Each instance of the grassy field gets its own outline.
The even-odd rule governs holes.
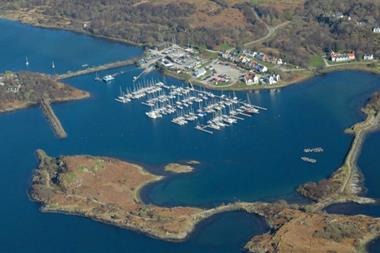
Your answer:
[[[366,62],[360,61],[362,62],[354,62],[343,64],[336,65],[332,65],[331,67],[323,69],[323,71],[324,73],[336,71],[351,70],[366,71],[368,72],[380,74],[380,64],[378,61],[372,62]]]
[[[300,5],[304,4],[304,0],[251,0],[251,4],[252,3],[255,5],[274,6],[275,6],[278,8],[294,8]]]
[[[220,51],[224,52],[232,48],[233,48],[229,43],[225,42],[223,44],[219,45],[217,49]]]
[[[324,66],[324,62],[321,56],[317,55],[314,55],[314,56],[310,58],[309,65],[311,67],[317,68],[322,67]]]

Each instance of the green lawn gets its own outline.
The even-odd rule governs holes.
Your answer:
[[[315,56],[312,56],[309,62],[309,66],[316,68],[321,67],[324,65],[324,62],[321,56],[317,55],[313,55]]]
[[[229,43],[225,42],[224,43],[218,46],[219,51],[223,51],[224,52],[232,48],[232,47]]]

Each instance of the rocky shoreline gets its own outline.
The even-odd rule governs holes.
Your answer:
[[[177,163],[169,163],[171,164],[167,164],[164,168],[164,171],[167,172],[180,174],[183,173],[189,173],[194,171],[194,168],[192,166],[188,165],[181,164]]]
[[[139,199],[140,190],[148,184],[164,178],[150,173],[139,166],[111,158],[86,156],[77,156],[53,158],[48,156],[41,150],[37,152],[39,160],[39,166],[33,177],[30,193],[31,198],[42,204],[42,211],[55,212],[78,215],[143,233],[155,238],[170,241],[182,241],[188,238],[200,222],[216,214],[232,211],[244,211],[264,217],[272,231],[254,237],[245,245],[245,249],[253,253],[296,252],[364,252],[366,243],[380,235],[380,219],[361,215],[349,216],[324,213],[323,208],[334,203],[350,202],[365,203],[371,203],[375,200],[359,196],[360,177],[356,162],[363,141],[367,133],[376,129],[380,122],[380,94],[375,94],[368,102],[363,110],[367,115],[366,120],[355,125],[351,130],[355,135],[351,148],[343,165],[329,178],[317,183],[307,183],[297,190],[306,197],[312,199],[315,203],[302,205],[295,204],[291,205],[282,200],[274,203],[254,202],[237,202],[208,209],[204,209],[189,207],[174,207],[168,208],[145,204]]]
[[[343,165],[328,178],[316,183],[314,182],[307,183],[299,187],[297,190],[300,194],[316,202],[320,209],[334,203],[350,202],[350,201],[358,203],[373,203],[376,201],[369,198],[361,197],[360,195],[363,191],[363,177],[357,165],[357,160],[360,154],[362,146],[367,135],[367,134],[380,128],[380,93],[375,93],[367,102],[366,106],[362,110],[367,116],[365,120],[356,124],[349,129],[346,129],[345,133],[353,134],[354,136],[351,146],[347,154]]]
[[[25,72],[8,72],[0,75],[2,85],[0,85],[0,113],[9,112],[26,108],[38,105],[43,98],[47,99],[53,103],[61,103],[71,101],[84,99],[90,97],[89,93],[65,84],[58,82],[49,76],[44,74]]]
[[[110,35],[104,35],[97,33],[93,33],[83,28],[83,24],[78,21],[67,19],[62,17],[57,20],[45,15],[38,9],[21,9],[17,10],[0,10],[0,18],[6,19],[19,22],[37,27],[49,29],[55,29],[64,30],[87,35],[94,37],[116,42],[128,44],[141,47],[152,46],[123,38],[119,37],[113,37]],[[378,64],[374,67],[364,62],[360,62],[356,63],[350,63],[343,65],[331,65],[322,69],[316,69],[312,67],[308,67],[307,69],[294,71],[292,75],[275,85],[267,86],[248,86],[237,83],[230,86],[220,87],[205,84],[195,80],[189,80],[193,83],[202,87],[214,90],[229,90],[233,91],[248,90],[256,91],[265,90],[275,90],[280,89],[303,82],[318,75],[328,73],[333,71],[350,70],[365,71],[371,73],[380,73],[380,70]],[[188,78],[171,71],[166,70],[165,74],[185,81],[189,81]]]

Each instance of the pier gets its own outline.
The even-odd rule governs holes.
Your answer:
[[[60,121],[54,112],[50,104],[50,102],[48,99],[44,98],[42,98],[40,102],[41,107],[42,111],[48,120],[54,132],[58,138],[63,139],[67,137],[67,134],[64,129]]]
[[[196,128],[197,130],[202,131],[209,134],[213,134],[213,132],[209,130],[205,129],[209,126],[205,126],[197,125]]]
[[[182,126],[188,125],[193,126],[198,130],[212,135],[214,130],[220,130],[238,123],[238,120],[244,120],[244,117],[249,118],[256,114],[259,114],[260,110],[266,110],[268,109],[251,104],[250,100],[245,101],[240,99],[233,94],[233,96],[227,95],[217,95],[211,92],[194,88],[191,84],[182,86],[168,85],[162,82],[157,82],[151,81],[151,82],[139,84],[134,83],[133,89],[120,90],[120,95],[115,100],[121,103],[128,103],[134,100],[144,100],[140,102],[151,109],[144,114],[154,120],[166,117],[170,117],[172,123]]]
[[[76,71],[69,71],[66,73],[59,75],[56,76],[56,80],[62,80],[83,75],[86,75],[91,73],[95,73],[99,71],[103,71],[113,69],[130,65],[135,64],[141,58],[139,57],[135,57],[127,60],[122,61],[118,61],[111,63],[106,64],[92,67],[90,67]]]

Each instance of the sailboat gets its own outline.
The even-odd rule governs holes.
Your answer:
[[[26,57],[25,62],[26,67],[30,66],[29,65],[28,57]]]
[[[96,73],[95,80],[97,81],[101,81],[102,80],[99,76],[97,71]]]
[[[131,99],[126,96],[122,90],[120,86],[120,94],[115,100],[118,102],[126,104],[127,103],[131,101]]]
[[[51,65],[52,69],[55,69],[55,63],[56,62],[52,61],[52,67]]]

